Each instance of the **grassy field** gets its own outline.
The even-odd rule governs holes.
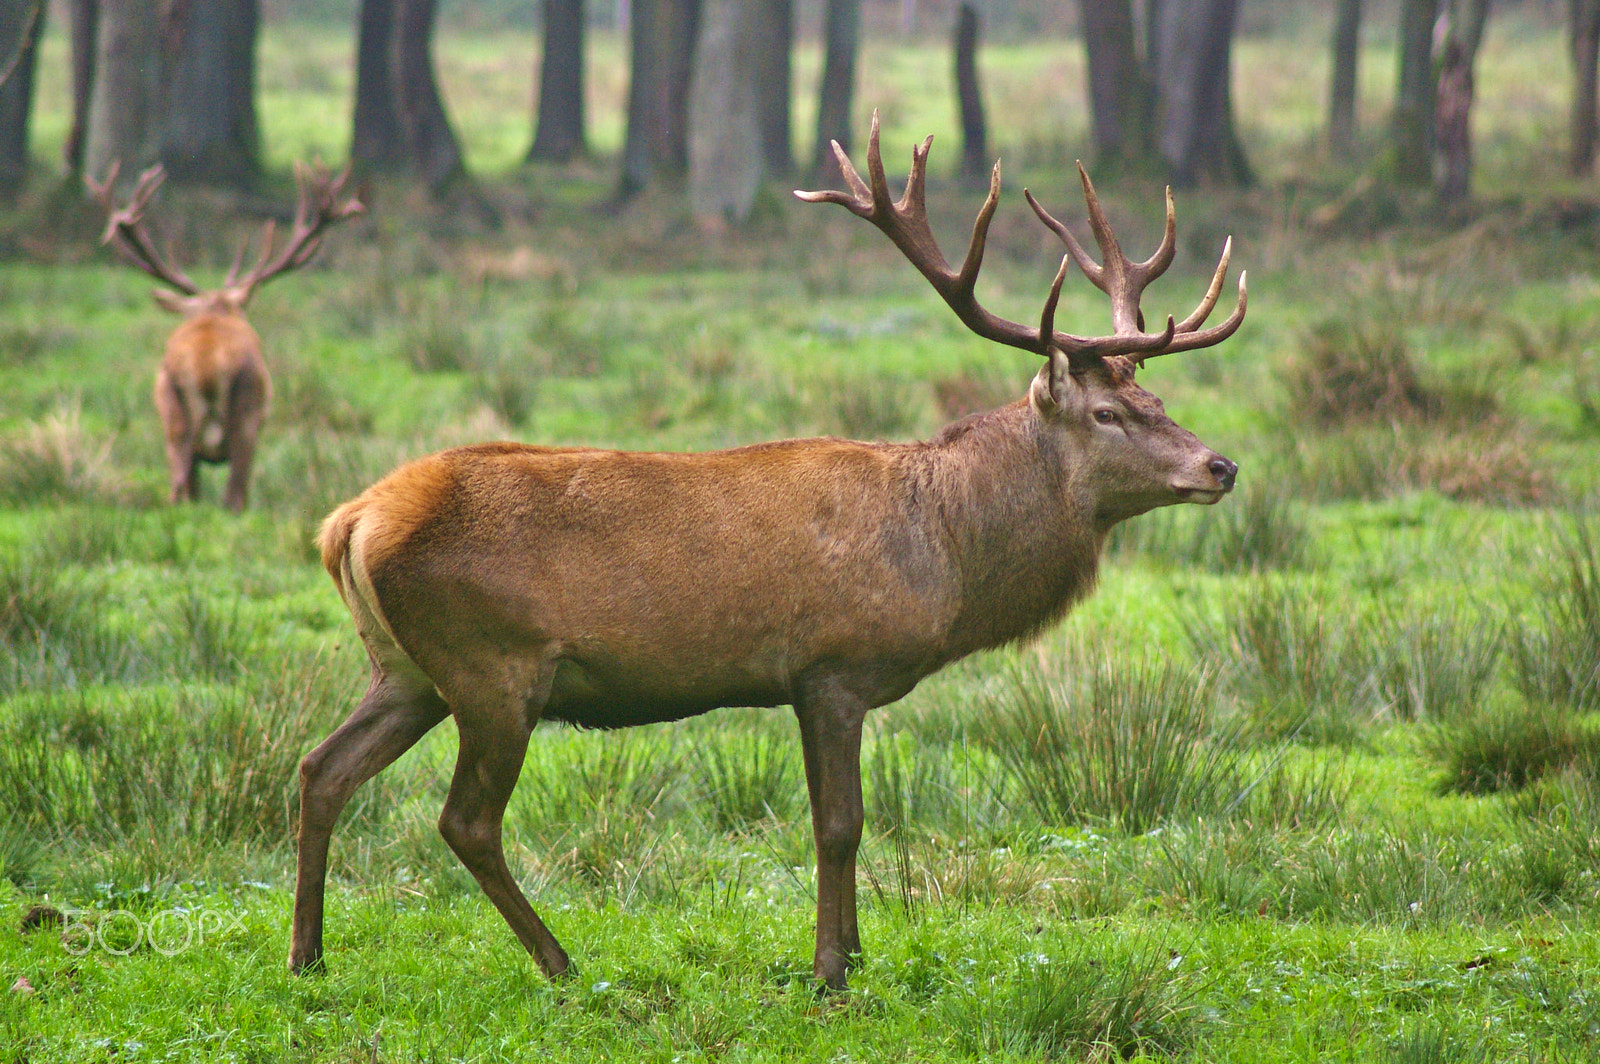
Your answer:
[[[1217,508],[1151,513],[1118,533],[1096,597],[1039,642],[962,662],[868,719],[868,822],[860,879],[866,951],[848,994],[818,997],[811,981],[812,855],[797,737],[787,711],[735,711],[615,735],[539,729],[506,823],[512,870],[577,961],[576,977],[548,984],[434,830],[456,744],[447,724],[358,794],[334,839],[325,976],[286,975],[297,763],[360,695],[366,659],[308,540],[322,514],[404,458],[486,438],[690,450],[810,433],[905,440],[1023,393],[1031,361],[971,338],[879,235],[844,212],[771,197],[745,233],[706,237],[666,195],[602,218],[609,162],[523,171],[531,40],[452,29],[440,43],[445,92],[502,228],[467,230],[400,187],[380,187],[370,216],[335,233],[319,266],[267,288],[252,311],[277,385],[248,512],[235,519],[214,504],[168,508],[149,380],[170,321],[149,303],[147,279],[93,252],[94,219],[51,209],[47,187],[0,223],[12,255],[0,267],[0,960],[0,1061],[826,1060],[1585,1061],[1600,1058],[1600,260],[1593,186],[1560,175],[1563,49],[1554,32],[1507,18],[1491,32],[1480,77],[1480,200],[1446,226],[1423,199],[1359,189],[1360,165],[1330,163],[1314,143],[1323,56],[1293,33],[1240,43],[1241,126],[1266,182],[1252,192],[1180,196],[1180,261],[1146,309],[1188,311],[1227,232],[1251,278],[1251,318],[1222,349],[1153,361],[1141,378],[1177,419],[1241,465],[1239,491]],[[993,47],[984,67],[1007,185],[982,281],[985,302],[1010,318],[1035,314],[1060,252],[1020,202],[1026,184],[1060,215],[1080,216],[1069,164],[1087,152],[1077,47],[1036,41]],[[262,53],[262,121],[280,192],[288,159],[345,151],[348,41],[333,29],[269,25]],[[883,109],[891,170],[931,131],[936,171],[958,162],[942,46],[872,45],[858,99]],[[160,218],[202,275],[218,274],[248,223],[212,197],[171,194]],[[1161,190],[1136,183],[1103,190],[1131,252],[1154,243]],[[623,80],[615,41],[596,42],[594,145],[615,150]],[[947,250],[964,237],[979,196],[937,177],[929,194]],[[1058,320],[1077,332],[1105,328],[1099,293],[1070,280]],[[1363,123],[1377,130],[1393,65],[1379,43],[1367,55]],[[42,83],[37,152],[56,157],[65,84]],[[59,36],[48,39],[44,70],[65,71]],[[803,101],[817,62],[801,55]]]

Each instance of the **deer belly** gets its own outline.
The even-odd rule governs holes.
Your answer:
[[[591,728],[614,728],[679,720],[718,708],[738,706],[776,706],[790,701],[787,693],[771,680],[737,668],[720,675],[694,675],[686,672],[636,671],[616,663],[583,662],[570,658],[559,659],[543,717]]]

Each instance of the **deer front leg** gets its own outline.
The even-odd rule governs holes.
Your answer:
[[[814,974],[829,989],[842,990],[847,986],[846,970],[861,947],[857,920],[855,870],[864,817],[860,768],[860,750],[866,703],[849,692],[829,684],[796,700],[795,709],[800,728],[817,855],[817,914]]]

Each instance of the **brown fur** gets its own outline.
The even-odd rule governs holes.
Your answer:
[[[455,716],[463,745],[440,828],[525,945],[552,975],[567,967],[566,955],[511,880],[499,848],[499,822],[532,727],[543,718],[604,729],[675,719],[723,706],[794,706],[800,726],[820,857],[816,974],[830,985],[843,985],[845,961],[860,947],[854,912],[854,853],[860,830],[859,741],[865,711],[902,697],[923,677],[965,654],[1033,635],[1092,589],[1105,533],[1118,521],[1156,505],[1221,497],[1231,482],[1231,465],[1170,420],[1123,363],[1084,373],[1053,357],[1024,400],[955,423],[927,443],[875,444],[833,439],[792,440],[703,454],[640,453],[491,444],[449,450],[404,465],[328,516],[318,537],[323,561],[349,606],[374,663],[371,687],[356,711],[302,766],[301,863],[291,967],[320,964],[322,887],[331,825],[350,792],[446,715]],[[1119,413],[1109,428],[1093,415],[1106,407]]]

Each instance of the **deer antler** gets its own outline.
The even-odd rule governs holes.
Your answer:
[[[158,163],[142,173],[126,206],[118,209],[115,202],[114,188],[120,172],[120,159],[113,162],[103,183],[86,176],[85,185],[93,196],[108,211],[108,222],[101,243],[111,245],[124,259],[145,272],[187,295],[197,295],[200,291],[199,287],[158,252],[143,217],[150,200],[165,178],[164,168]]]
[[[1036,328],[998,317],[981,306],[975,296],[975,285],[1000,188],[1000,163],[993,167],[988,195],[977,216],[970,244],[959,271],[951,268],[939,250],[929,227],[924,198],[926,163],[932,136],[913,149],[912,165],[901,200],[891,203],[880,151],[878,114],[873,112],[867,159],[870,184],[862,179],[836,141],[832,147],[849,191],[795,191],[802,201],[838,203],[881,229],[974,333],[997,342],[1045,356],[1053,348],[1064,352],[1074,366],[1084,366],[1112,355],[1126,355],[1140,362],[1155,355],[1216,344],[1234,331],[1245,315],[1245,278],[1241,274],[1239,303],[1227,322],[1202,332],[1196,331],[1217,301],[1231,252],[1231,238],[1207,294],[1196,311],[1177,325],[1170,316],[1162,332],[1145,333],[1139,303],[1144,287],[1169,267],[1175,251],[1175,222],[1171,194],[1168,190],[1166,227],[1161,245],[1150,259],[1138,264],[1127,261],[1080,165],[1092,226],[1107,264],[1095,264],[1066,229],[1027,195],[1028,201],[1045,224],[1059,234],[1069,249],[1054,279]],[[1112,298],[1113,336],[1083,337],[1054,330],[1054,316],[1069,259],[1076,262],[1089,279]]]
[[[1099,202],[1091,181],[1080,161],[1078,167],[1093,232],[1102,251],[1103,265],[1095,263],[1068,229],[1045,210],[1026,188],[1024,196],[1041,221],[1063,241],[1071,258],[1091,282],[1112,298],[1113,326],[1117,335],[1145,336],[1143,317],[1138,303],[1146,286],[1165,272],[1175,257],[1175,209],[1170,187],[1165,194],[1166,217],[1162,240],[1156,251],[1144,262],[1134,263],[1125,257]],[[1231,235],[1226,241],[1207,292],[1193,312],[1173,327],[1170,342],[1158,350],[1147,350],[1132,356],[1141,364],[1147,357],[1212,346],[1231,336],[1243,320],[1247,304],[1246,273],[1240,274],[1238,303],[1228,319],[1209,329],[1199,330],[1215,306],[1225,280],[1231,257]]]
[[[331,225],[363,212],[365,208],[358,195],[338,203],[350,175],[349,167],[335,177],[321,162],[311,165],[297,162],[295,168],[299,197],[289,239],[283,248],[274,254],[274,226],[270,221],[263,230],[261,251],[254,266],[240,278],[237,273],[243,250],[235,260],[224,282],[224,287],[235,291],[244,304],[258,286],[279,275],[301,267],[311,260],[319,250],[323,231]]]

